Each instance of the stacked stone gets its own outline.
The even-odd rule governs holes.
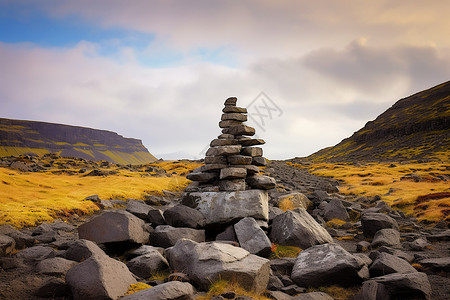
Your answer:
[[[218,138],[211,141],[210,146],[206,153],[205,161],[205,165],[197,169],[192,173],[188,174],[187,178],[195,182],[189,187],[190,191],[212,192],[223,191],[241,191],[249,189],[270,189],[275,187],[275,180],[270,177],[256,174],[260,171],[258,166],[266,166],[266,161],[264,157],[262,148],[256,146],[264,144],[264,140],[251,138],[255,133],[255,129],[244,124],[247,119],[247,109],[236,106],[237,98],[231,97],[226,100],[219,126],[222,130],[222,134],[218,136]]]

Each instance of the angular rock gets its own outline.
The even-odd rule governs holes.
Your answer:
[[[28,234],[26,234],[16,229],[10,225],[6,224],[2,225],[0,225],[0,234],[6,235],[14,239],[15,241],[15,249],[22,249],[28,247],[32,247],[35,242],[35,238]]]
[[[223,168],[226,168],[227,166],[227,164],[208,164],[201,166],[202,167],[196,169],[193,171],[194,173],[203,172],[216,172]]]
[[[413,267],[406,261],[393,255],[386,253],[379,253],[377,257],[372,264],[369,269],[371,277],[375,277],[389,274],[394,273],[412,273],[418,271]]]
[[[386,228],[378,231],[375,234],[370,247],[374,248],[382,246],[395,246],[399,247],[401,245],[400,240],[400,234],[398,230],[390,228]]]
[[[136,257],[148,254],[150,254],[156,251],[160,253],[162,255],[164,251],[164,248],[151,246],[149,245],[143,245],[139,247],[138,248],[127,251],[124,255],[127,260],[130,260]]]
[[[383,285],[387,290],[392,298],[399,297],[403,299],[408,299],[408,297],[414,298],[415,297],[423,297],[428,300],[431,299],[431,294],[432,292],[430,283],[426,274],[421,272],[416,272],[412,273],[408,273],[404,274],[394,273],[379,277],[371,278],[371,280]]]
[[[244,288],[258,292],[263,292],[266,288],[268,283],[270,270],[269,264],[269,260],[251,254],[247,251],[241,248],[226,244],[216,242],[198,243],[184,239],[177,242],[175,246],[168,250],[168,258],[170,266],[189,275],[189,278],[202,290],[207,290],[211,283],[219,279],[228,280],[234,280],[240,283]]]
[[[239,144],[240,144],[244,147],[260,145],[266,144],[264,143],[266,142],[262,139],[242,138],[244,139],[239,139]]]
[[[64,276],[70,268],[72,268],[76,263],[77,262],[58,257],[53,257],[55,258],[51,258],[43,260],[38,263],[36,267],[36,272],[41,274],[55,276]]]
[[[216,237],[216,241],[237,241],[237,237],[234,228],[234,226],[228,226],[223,232],[219,233]]]
[[[64,297],[64,299],[69,298],[65,296],[68,296],[70,293],[70,289],[68,285],[66,283],[64,279],[58,278],[50,278],[44,282],[38,289],[35,293],[35,296],[43,298],[49,298],[53,299],[56,297]]]
[[[427,268],[431,269],[436,272],[442,272],[440,271],[446,272],[450,272],[450,257],[442,257],[440,258],[431,258],[420,260],[419,263],[425,268]]]
[[[356,248],[357,252],[367,252],[369,250],[370,244],[370,243],[366,241],[362,241],[357,243]]]
[[[263,157],[253,157],[252,160],[252,165],[261,166],[266,166],[267,164],[267,162],[265,158]]]
[[[275,188],[276,184],[276,182],[274,178],[268,176],[262,175],[255,175],[251,176],[248,176],[246,180],[249,186],[250,186],[255,189],[260,189],[267,190]]]
[[[246,190],[248,191],[226,192],[217,192],[191,193],[182,200],[183,204],[194,208],[200,211],[205,216],[207,225],[214,224],[221,224],[248,217],[268,221],[268,196],[267,192],[259,190]]]
[[[298,295],[294,297],[293,296],[293,300],[333,300],[334,298],[323,292],[309,292],[311,293],[306,293]],[[387,300],[386,298],[385,300]]]
[[[105,255],[104,251],[99,248],[94,242],[88,240],[80,239],[73,242],[67,250],[64,256],[66,259],[78,262],[84,261],[94,255]]]
[[[148,212],[147,219],[153,226],[164,225],[166,224],[166,222],[164,218],[163,213],[161,210],[157,209],[153,209]]]
[[[196,242],[205,242],[205,230],[200,230],[189,228],[176,228],[169,225],[161,225],[156,227],[154,232],[151,235],[150,241],[151,245],[166,248],[171,247],[175,245],[177,241],[184,238],[192,240]]]
[[[143,290],[130,295],[125,296],[120,300],[144,300],[148,299],[155,300],[194,300],[194,289],[190,283],[184,282],[175,281],[171,281],[166,283],[161,284],[148,289]]]
[[[271,252],[271,242],[262,229],[258,225],[254,218],[250,217],[247,217],[242,219],[234,225],[234,228],[240,247],[248,251],[252,254],[255,254],[264,257],[268,257]]]
[[[222,131],[222,133],[227,134],[238,135],[253,136],[255,133],[255,129],[251,127],[244,125],[233,125],[235,126],[231,126],[228,128],[224,128]]]
[[[180,204],[165,210],[164,215],[167,224],[176,227],[202,228],[205,224],[205,218],[202,213],[197,210],[181,204]]]
[[[214,173],[200,172],[196,172],[194,173],[190,173],[186,175],[186,178],[192,181],[196,181],[205,183],[213,181],[217,176],[218,175]]]
[[[293,297],[287,294],[280,291],[273,290],[269,290],[267,293],[269,296],[270,294],[270,299],[279,300],[290,300],[294,299]]]
[[[241,152],[242,155],[254,157],[261,157],[263,154],[263,149],[259,147],[245,147],[247,148],[243,148]]]
[[[247,170],[247,174],[250,175],[255,174],[260,172],[260,170],[257,166],[253,165],[233,165],[233,167],[237,167],[244,168]]]
[[[246,184],[244,179],[234,179],[230,180],[221,180],[219,181],[219,185],[218,187],[220,191],[244,191],[246,187]]]
[[[398,230],[399,228],[397,222],[392,218],[387,215],[380,213],[365,213],[361,218],[361,223],[363,232],[366,237],[373,237],[377,231],[387,228],[392,228]]]
[[[384,285],[372,280],[371,280],[364,282],[364,283],[360,291],[356,296],[355,294],[354,300],[390,300],[391,298],[389,292],[384,286]]]
[[[349,221],[349,216],[346,209],[342,203],[342,201],[338,199],[332,199],[326,206],[325,204],[324,213],[324,219],[328,221],[333,219],[337,219],[345,221]]]
[[[141,200],[130,199],[127,204],[126,208],[126,212],[127,211],[141,219],[146,220],[148,212],[154,208],[149,205],[145,204],[145,202]]]
[[[251,164],[252,160],[252,157],[250,156],[239,155],[235,155],[233,156],[229,156],[227,157],[229,165],[247,165]]]
[[[159,251],[155,249],[155,250],[144,255],[139,256],[132,259],[126,264],[128,268],[132,273],[141,278],[148,278],[153,274],[157,272],[162,271],[169,268],[167,260],[163,257]]]
[[[225,113],[221,115],[221,120],[233,120],[243,122],[247,121],[247,115],[246,115],[239,113]]]
[[[34,247],[27,248],[19,252],[15,255],[18,258],[22,259],[27,262],[34,262],[43,260],[49,258],[55,257],[55,252],[52,247],[42,246],[32,246]]]
[[[205,164],[221,164],[226,165],[228,163],[227,158],[231,157],[233,156],[206,156],[204,160],[205,160]]]
[[[270,261],[270,265],[271,269],[277,276],[284,275],[290,275],[292,272],[293,267],[295,263],[296,258],[290,258],[284,257],[286,258],[273,259]]]
[[[227,146],[218,146],[209,148],[206,153],[206,156],[225,156],[236,155],[240,154],[241,149],[241,145],[231,145]]]
[[[312,207],[312,203],[304,194],[297,192],[293,192],[295,193],[292,193],[280,196],[277,200],[278,205],[283,202],[287,201],[291,204],[292,208],[292,209],[301,208],[306,209],[306,210]]]
[[[211,141],[210,144],[211,147],[218,146],[236,145],[238,144],[238,141],[235,139],[215,139]],[[207,163],[206,160],[205,163]]]
[[[242,124],[242,121],[230,120],[223,120],[219,122],[219,127],[222,128],[228,128],[232,126],[237,126]]]
[[[78,227],[79,238],[93,241],[97,243],[126,242],[145,243],[148,241],[148,233],[144,231],[144,221],[130,213],[125,211],[107,211],[94,218]]]
[[[240,179],[245,178],[247,175],[247,170],[244,168],[240,168],[231,167],[227,168],[221,169],[220,174],[220,180]]]
[[[289,245],[298,247],[305,249],[318,244],[331,243],[333,242],[332,238],[328,232],[319,224],[303,209],[300,208],[293,211],[288,211],[276,217],[275,218],[272,223],[272,230],[270,236],[272,242],[284,245]]]
[[[69,270],[66,275],[66,282],[70,287],[74,300],[116,299],[125,294],[127,291],[130,284],[136,283],[136,281],[126,266],[126,265],[121,262],[111,258],[106,255],[94,255]]]
[[[225,106],[236,106],[237,98],[235,97],[229,97],[229,99],[228,97],[224,103]]]
[[[2,257],[11,254],[15,249],[15,245],[16,243],[14,239],[6,235],[2,234],[0,234],[0,257]]]
[[[230,106],[226,105],[222,110],[222,112],[227,113],[247,113],[247,108],[243,108],[234,106]]]
[[[328,285],[339,284],[345,286],[351,285],[363,281],[359,273],[364,266],[351,254],[338,245],[332,244],[325,244],[323,245],[317,245],[300,252],[295,262],[291,276],[292,280],[299,286],[312,287],[316,287],[324,285]]]

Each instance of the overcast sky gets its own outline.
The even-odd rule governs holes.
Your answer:
[[[375,1],[347,0],[242,0],[238,1],[142,0],[131,1],[109,0],[0,0],[0,117],[61,123],[114,131],[124,136],[141,139],[150,152],[165,159],[203,157],[205,148],[220,132],[218,125],[224,100],[232,95],[238,97],[238,106],[248,107],[250,118],[247,124],[256,128],[257,136],[266,140],[265,156],[270,159],[283,159],[308,155],[325,147],[335,145],[394,104],[397,100],[450,79],[450,0],[379,0]]]

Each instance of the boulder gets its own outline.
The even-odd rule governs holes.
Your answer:
[[[242,248],[248,251],[252,254],[254,254],[265,257],[269,256],[271,252],[271,242],[262,229],[258,225],[254,218],[250,217],[246,217],[234,225],[234,229],[239,243]]]
[[[155,249],[155,250],[146,254],[136,257],[132,259],[126,264],[130,271],[137,276],[141,278],[147,278],[151,276],[151,275],[155,273],[169,268],[167,260],[163,257],[159,251]]]
[[[0,225],[0,234],[2,235],[6,235],[14,239],[15,241],[15,249],[22,249],[28,247],[32,247],[35,242],[35,238],[30,235],[31,234],[26,234],[16,229],[10,225],[8,224],[2,224],[4,225]]]
[[[287,202],[288,202],[292,205],[292,209],[299,208],[308,209],[312,207],[312,202],[304,194],[297,192],[293,192],[295,193],[292,193],[280,196],[277,200],[278,206],[280,206],[280,203]]]
[[[235,234],[234,226],[228,226],[224,231],[216,235],[216,241],[237,241],[236,232]]]
[[[394,273],[379,277],[371,278],[370,281],[374,281],[378,283],[383,285],[389,293],[392,299],[398,297],[402,299],[406,299],[418,297],[424,298],[428,300],[431,299],[432,292],[430,283],[426,274],[421,272],[413,272],[404,274]]]
[[[206,225],[215,224],[221,224],[230,222],[247,217],[252,217],[256,219],[268,221],[268,196],[267,192],[260,190],[245,190],[247,191],[225,192],[214,192],[190,193],[183,198],[182,203],[183,204],[198,210],[206,217]]]
[[[175,281],[171,281],[166,283],[161,284],[148,289],[143,290],[130,295],[125,296],[120,300],[145,300],[149,299],[154,300],[194,300],[194,290],[191,284],[184,282]]]
[[[270,261],[270,265],[271,269],[277,276],[280,275],[290,275],[292,272],[293,267],[295,263],[296,258],[286,257],[283,258],[273,259]]]
[[[186,175],[186,178],[192,181],[196,181],[206,183],[214,180],[217,176],[215,173],[201,172],[196,172],[192,173],[188,173],[190,174]]]
[[[246,115],[239,113],[224,113],[223,115],[222,113],[221,119],[222,121],[227,120],[233,120],[243,122],[247,121],[247,115]]]
[[[224,128],[221,132],[225,134],[238,135],[253,136],[255,133],[255,129],[251,127],[244,125],[233,125],[235,126],[231,126],[228,128]]]
[[[361,289],[358,294],[355,295],[354,300],[390,300],[391,298],[389,292],[385,287],[384,285],[375,281],[371,280],[365,282],[364,283]]]
[[[189,239],[198,242],[205,242],[205,230],[200,230],[189,228],[176,228],[169,225],[161,225],[156,227],[154,232],[151,235],[150,241],[151,245],[166,248],[171,247],[175,245],[177,241],[183,238]]]
[[[72,291],[73,299],[76,300],[117,299],[126,293],[130,285],[136,282],[132,274],[124,263],[111,258],[106,255],[94,255],[70,269],[66,275],[66,281]]]
[[[347,221],[349,220],[349,216],[346,209],[342,203],[342,201],[338,199],[332,199],[325,205],[324,212],[324,216],[325,220],[330,221],[328,220],[337,219]]]
[[[161,225],[166,225],[166,222],[164,218],[163,213],[161,210],[157,209],[153,209],[148,212],[147,219],[152,225],[156,227],[156,226]]]
[[[252,160],[251,164],[257,166],[266,166],[267,164],[267,162],[265,158],[263,157],[253,157]]]
[[[245,179],[232,179],[230,180],[220,180],[218,186],[219,190],[222,191],[244,191],[246,187],[245,183]]]
[[[247,112],[247,108],[243,108],[239,107],[226,105],[222,110],[225,113],[242,113],[246,114]]]
[[[94,242],[88,240],[80,239],[73,242],[66,251],[64,256],[66,259],[78,262],[84,261],[94,255],[105,255],[104,251],[99,248]]]
[[[181,204],[180,204],[166,210],[164,213],[164,218],[167,224],[176,227],[202,228],[205,224],[205,218],[202,213],[197,210]]]
[[[306,293],[298,295],[294,297],[293,296],[293,300],[333,300],[334,298],[323,292],[309,292],[311,293]]]
[[[164,251],[164,248],[151,246],[149,245],[143,245],[135,249],[132,249],[126,252],[124,255],[127,260],[130,260],[136,257],[152,253],[156,251],[160,253],[162,255]]]
[[[376,232],[372,241],[371,246],[372,248],[376,248],[382,246],[392,246],[397,247],[401,246],[400,239],[400,234],[398,230],[390,228],[386,228],[380,230]]]
[[[392,228],[398,230],[399,228],[397,222],[392,218],[387,215],[380,213],[365,213],[361,218],[361,223],[363,232],[366,237],[373,237],[377,231],[387,228]]]
[[[386,253],[379,253],[376,258],[373,262],[369,269],[371,277],[375,277],[384,275],[392,273],[408,273],[417,272],[415,268],[413,267],[406,261],[393,255]]]
[[[103,243],[124,242],[147,243],[149,235],[144,229],[144,221],[130,213],[126,211],[119,211],[107,211],[85,223],[79,226],[78,231],[80,239],[85,239],[93,241],[99,244]]]
[[[252,290],[258,293],[264,291],[267,286],[269,278],[270,268],[269,260],[252,254],[241,248],[227,244],[215,242],[199,243],[185,239],[178,241],[174,247],[168,249],[167,254],[168,260],[172,269],[176,269],[188,275],[192,282],[202,290],[208,290],[211,283],[220,279],[227,280],[234,280],[240,283],[241,286],[248,290]]]
[[[258,189],[267,190],[275,188],[276,184],[275,178],[263,175],[251,175],[253,176],[249,176],[245,179],[248,184],[248,185],[255,189]]]
[[[220,177],[219,175],[220,180],[224,180],[237,179],[245,178],[247,175],[247,171],[245,168],[241,168],[229,167],[220,170]]]
[[[359,260],[340,246],[335,244],[325,244],[311,247],[301,252],[296,259],[291,276],[292,279],[297,285],[305,287],[317,287],[325,285],[339,284],[345,286],[356,284],[362,281],[360,273],[364,266]]]
[[[319,244],[329,243],[333,242],[332,238],[329,233],[308,214],[305,209],[300,208],[293,211],[287,211],[282,214],[275,217],[272,223],[272,230],[270,236],[272,242],[284,245],[289,245],[299,247],[303,249]]]
[[[242,155],[254,157],[261,157],[263,154],[263,149],[260,147],[245,147],[247,148],[243,148],[241,152]]]
[[[58,257],[54,257],[54,258],[45,259],[39,262],[36,267],[36,272],[40,274],[55,276],[65,276],[68,270],[73,267],[76,263],[77,262]]]
[[[384,246],[382,246],[376,250],[379,252],[383,252],[388,253],[405,260],[411,263],[414,259],[414,256],[411,254],[398,249],[396,249]]]
[[[420,260],[419,262],[424,268],[428,268],[431,269],[436,272],[440,272],[442,271],[446,272],[450,272],[450,257],[442,257],[440,258],[431,258]]]
[[[36,262],[49,258],[55,257],[55,252],[52,247],[42,246],[32,246],[34,247],[27,248],[21,251],[16,254],[16,257],[22,259],[27,262]]]
[[[126,207],[126,211],[127,211],[141,219],[146,220],[147,220],[147,215],[150,210],[153,209],[150,205],[145,204],[145,202],[141,200],[130,199],[128,202]]]
[[[57,297],[63,297],[63,299],[67,299],[69,298],[70,290],[64,279],[52,277],[45,281],[37,290],[34,295],[41,298],[49,298],[54,299]]]
[[[2,257],[11,254],[15,248],[15,241],[12,237],[2,234],[0,234],[0,257]]]

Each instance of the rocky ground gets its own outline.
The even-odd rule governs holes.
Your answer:
[[[205,295],[211,280],[220,278],[240,281],[242,285],[261,292],[271,299],[334,299],[324,293],[322,287],[340,285],[357,292],[356,299],[450,299],[450,232],[447,223],[424,225],[398,211],[394,211],[378,198],[352,197],[340,195],[338,181],[310,175],[307,171],[274,161],[263,171],[277,180],[277,187],[269,192],[269,222],[246,218],[231,226],[205,228],[204,220],[197,210],[185,206],[181,195],[166,195],[165,199],[149,199],[147,203],[136,200],[121,202],[90,198],[109,209],[89,217],[75,217],[67,222],[57,222],[19,231],[9,226],[0,226],[0,299],[116,299],[125,293],[129,285],[140,281],[150,284],[153,288],[122,298],[127,299],[191,299]],[[275,245],[292,245],[304,249],[296,258],[270,257]],[[157,272],[171,273],[166,282],[149,278]],[[250,299],[230,293],[213,299]],[[284,213],[280,208],[284,205],[292,209]],[[124,208],[118,208],[118,204],[125,204]],[[168,204],[161,207],[157,203]]]

